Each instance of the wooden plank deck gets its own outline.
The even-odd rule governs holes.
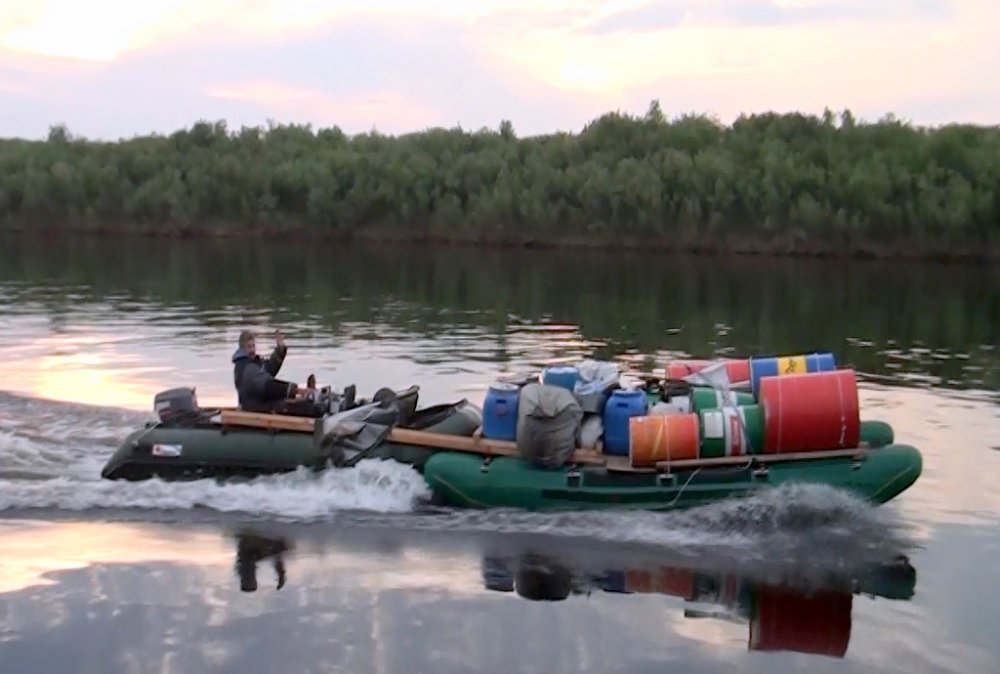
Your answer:
[[[656,472],[682,469],[739,466],[749,463],[762,464],[795,461],[853,457],[862,459],[871,449],[863,442],[860,447],[849,449],[779,454],[748,455],[700,459],[692,459],[657,462],[655,466],[632,467],[628,456],[614,456],[590,449],[580,448],[575,451],[570,459],[571,463],[599,466],[618,472]],[[489,456],[519,457],[520,453],[515,442],[482,438],[480,429],[470,437],[436,433],[410,429],[394,428],[387,437],[388,441],[400,444],[437,448]],[[310,433],[315,433],[317,419],[265,413],[256,413],[237,410],[222,410],[220,414],[222,424],[227,425]]]

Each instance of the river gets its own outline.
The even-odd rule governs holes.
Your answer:
[[[1000,269],[983,266],[449,248],[294,244],[275,240],[192,241],[0,235],[0,661],[3,672],[538,672],[772,672],[1000,672],[997,638],[1000,536]],[[233,403],[230,356],[242,327],[260,330],[259,349],[270,348],[270,332],[280,327],[291,346],[282,376],[371,392],[380,387],[419,384],[421,406],[467,398],[478,403],[497,373],[527,371],[565,358],[608,357],[642,372],[675,357],[830,350],[860,374],[862,416],[890,422],[898,440],[923,452],[924,475],[899,498],[877,509],[821,487],[792,489],[686,512],[545,514],[425,510],[416,505],[426,489],[419,475],[403,465],[371,461],[350,472],[272,477],[237,485],[101,481],[99,468],[128,431],[150,418],[153,394],[173,386],[194,385],[202,405]]]

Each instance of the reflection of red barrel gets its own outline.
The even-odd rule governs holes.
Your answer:
[[[750,381],[750,359],[722,359],[714,360],[690,359],[688,360],[675,360],[668,363],[666,367],[666,378],[671,379],[683,379],[721,361],[726,363],[726,368],[730,383]]]
[[[853,448],[858,446],[860,427],[858,389],[853,369],[761,378],[759,398],[764,409],[765,427],[765,453],[803,452]]]
[[[791,651],[837,657],[844,657],[850,640],[852,600],[852,594],[825,590],[814,593],[808,596],[785,589],[761,587],[757,593],[756,612],[750,624],[749,649],[757,651]]]
[[[679,597],[689,600],[694,598],[694,580],[693,573],[688,570],[663,567],[660,571],[657,577],[656,589],[657,593]]]
[[[637,593],[654,593],[675,596],[690,600],[694,595],[694,581],[693,574],[690,570],[662,567],[656,572],[646,569],[625,569],[625,591]]]
[[[635,593],[651,593],[653,584],[652,574],[649,570],[641,569],[626,569],[625,574],[625,591]]]

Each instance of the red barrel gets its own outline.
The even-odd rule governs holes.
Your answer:
[[[682,379],[687,376],[698,372],[713,363],[709,360],[689,359],[691,360],[677,360],[669,362],[666,366],[666,377],[669,379]]]
[[[842,658],[846,653],[850,639],[852,616],[852,597],[851,593],[823,590],[807,595],[784,589],[762,587],[757,592],[755,614],[750,623],[749,649],[756,651],[790,651]]]
[[[729,374],[729,381],[733,383],[749,381],[751,379],[750,366],[750,359],[732,359],[727,362],[727,370]]]
[[[654,466],[660,461],[690,460],[699,458],[699,415],[693,414],[634,416],[629,419],[629,454],[631,466],[635,468]]]
[[[805,452],[854,448],[858,446],[860,429],[859,401],[856,377],[854,370],[838,370],[834,371],[767,377],[761,378],[759,399],[764,410],[764,453]]]
[[[730,383],[750,381],[750,359],[722,359],[712,360],[690,359],[670,361],[665,368],[667,379],[681,379],[720,362],[725,362]]]

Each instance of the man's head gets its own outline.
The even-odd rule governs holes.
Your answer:
[[[256,355],[255,342],[255,334],[251,331],[245,330],[240,333],[239,340],[239,347],[242,349],[252,358]]]

